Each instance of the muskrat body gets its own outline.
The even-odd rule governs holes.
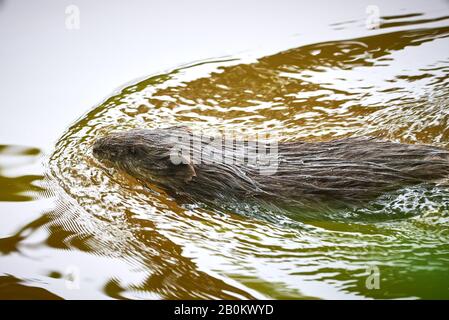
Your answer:
[[[96,141],[93,148],[93,154],[99,161],[107,161],[143,182],[156,183],[171,194],[218,200],[231,196],[237,199],[261,199],[275,203],[283,203],[289,206],[313,207],[325,203],[332,203],[348,205],[357,205],[372,199],[384,193],[405,186],[445,180],[449,175],[449,152],[443,149],[426,145],[411,145],[380,140],[369,137],[346,138],[332,141],[311,143],[298,141],[277,144],[277,168],[270,174],[260,174],[256,164],[222,162],[203,162],[183,157],[181,163],[175,164],[169,154],[180,141],[175,138],[187,131],[183,128],[174,127],[164,129],[143,129],[111,134]],[[213,149],[216,155],[221,153],[225,156],[228,146]],[[204,139],[196,144],[188,142],[190,147],[194,145],[204,147]],[[239,152],[238,146],[243,144],[237,144],[231,147],[233,151]]]

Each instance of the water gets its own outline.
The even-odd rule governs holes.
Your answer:
[[[126,85],[69,126],[49,151],[15,145],[0,147],[0,206],[6,217],[2,219],[0,249],[1,295],[31,295],[48,298],[231,298],[449,298],[449,191],[442,186],[415,186],[385,195],[361,208],[332,213],[325,212],[317,219],[304,218],[307,212],[278,213],[268,206],[261,208],[248,203],[228,204],[212,208],[200,203],[183,205],[161,192],[150,192],[130,177],[116,171],[104,172],[91,155],[91,146],[96,138],[110,131],[134,128],[151,128],[182,123],[211,134],[226,129],[254,132],[275,131],[286,141],[298,140],[317,141],[343,137],[370,135],[408,143],[425,143],[447,148],[449,115],[447,110],[449,59],[449,7],[445,1],[421,3],[380,4],[382,19],[378,29],[366,30],[365,6],[347,5],[353,20],[337,10],[331,20],[323,12],[323,22],[305,43],[293,44],[295,38],[224,57],[202,60],[154,74]],[[379,290],[371,276],[379,273]]]

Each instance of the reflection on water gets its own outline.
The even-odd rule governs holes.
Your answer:
[[[43,175],[31,175],[7,176],[3,174],[3,171],[7,171],[12,169],[20,162],[20,158],[26,158],[23,160],[27,161],[31,157],[38,154],[39,150],[32,148],[26,148],[18,146],[12,146],[0,145],[0,188],[2,189],[2,193],[0,193],[0,201],[29,201],[39,196],[44,190],[39,184],[37,183],[43,179]]]
[[[163,193],[150,192],[133,179],[118,172],[105,173],[91,155],[92,142],[109,131],[183,123],[213,134],[220,130],[276,131],[287,141],[302,139],[310,141],[326,140],[346,136],[371,135],[409,143],[428,143],[444,147],[448,146],[448,119],[449,26],[427,27],[429,23],[447,20],[446,16],[431,19],[420,13],[412,13],[399,16],[386,16],[381,19],[380,29],[409,25],[409,29],[372,36],[307,45],[257,59],[239,58],[206,61],[159,74],[127,87],[105,101],[69,128],[58,142],[44,175],[14,174],[15,166],[25,166],[39,154],[38,150],[5,146],[0,148],[0,201],[31,203],[52,198],[49,208],[0,240],[0,252],[5,275],[0,283],[23,289],[27,286],[43,288],[36,296],[47,298],[50,292],[62,297],[127,298],[448,298],[449,244],[449,192],[442,186],[416,186],[385,195],[362,208],[341,212],[337,219],[323,211],[323,218],[310,221],[301,219],[302,212],[279,213],[245,203],[217,208],[206,207],[201,203],[183,205]],[[371,288],[366,282],[372,270],[380,271],[380,289]],[[19,263],[27,263],[28,272],[13,269]],[[348,28],[352,22],[344,22],[334,28]],[[34,280],[27,278],[30,269],[36,275]],[[16,157],[24,160],[8,162],[7,157]]]
[[[70,295],[70,289],[80,281],[92,281],[93,274],[89,274],[89,268],[100,268],[101,275],[97,280],[101,293],[92,296],[96,298],[104,298],[102,294],[114,298],[145,297],[150,298],[218,298],[222,299],[251,298],[252,294],[227,284],[218,278],[212,277],[197,269],[191,261],[181,255],[181,248],[157,232],[151,222],[139,219],[125,212],[122,223],[118,225],[112,224],[108,221],[94,219],[68,200],[62,194],[54,195],[58,188],[47,181],[45,186],[39,187],[39,191],[52,190],[42,196],[51,196],[55,202],[50,210],[40,213],[38,217],[20,228],[10,235],[0,239],[0,252],[3,262],[2,266],[7,275],[0,277],[1,298],[30,298],[53,299],[58,297],[41,288],[29,287],[9,273],[22,273],[14,267],[18,262],[29,268],[35,269],[39,285],[47,284],[52,289]],[[22,194],[28,194],[36,188],[32,183],[34,179],[29,179],[29,184],[22,176],[15,179],[9,177],[11,183],[5,186],[14,191],[9,194],[4,193],[5,201],[33,201],[33,197],[18,197]],[[55,264],[46,260],[44,255],[57,250],[62,255],[61,251],[75,250],[82,253],[72,265],[62,261],[62,267],[54,269],[47,269]],[[36,157],[40,150],[11,146],[2,146],[1,161],[6,156]],[[52,282],[63,282],[58,286],[48,284],[48,277],[53,278]],[[112,276],[104,272],[101,268],[110,268]],[[85,297],[85,294],[79,293],[75,298]],[[146,288],[151,286],[152,290],[149,294]],[[101,259],[95,259],[98,255],[106,257]],[[88,268],[82,264],[91,264]],[[86,253],[93,256],[86,258]]]
[[[60,300],[61,298],[42,288],[31,287],[21,284],[21,280],[16,278],[12,276],[0,276],[0,299],[5,300],[10,300],[18,299],[22,300],[33,299],[40,298],[38,299],[53,300]]]

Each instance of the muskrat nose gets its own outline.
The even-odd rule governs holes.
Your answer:
[[[92,149],[92,153],[97,159],[102,157],[102,156],[104,153],[103,147],[104,145],[104,138],[98,138],[93,145]]]

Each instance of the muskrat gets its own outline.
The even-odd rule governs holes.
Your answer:
[[[138,129],[110,134],[97,140],[93,147],[93,155],[102,162],[108,162],[143,182],[156,184],[171,194],[226,201],[226,197],[231,196],[235,199],[261,199],[275,203],[283,203],[289,206],[301,206],[309,208],[327,203],[350,205],[357,205],[372,199],[386,192],[403,187],[427,182],[434,183],[445,180],[449,175],[449,151],[429,145],[415,145],[391,142],[371,137],[346,138],[324,142],[305,142],[301,141],[278,143],[276,152],[277,166],[271,174],[261,174],[255,164],[214,161],[207,162],[195,161],[194,157],[183,156],[181,161],[173,161],[170,154],[176,144],[183,143],[176,137],[189,131],[178,126],[162,129]],[[216,156],[225,155],[227,151],[241,151],[236,145],[247,146],[246,143],[212,149]],[[207,139],[196,140],[192,134],[193,143],[187,142],[188,146],[205,147]]]

